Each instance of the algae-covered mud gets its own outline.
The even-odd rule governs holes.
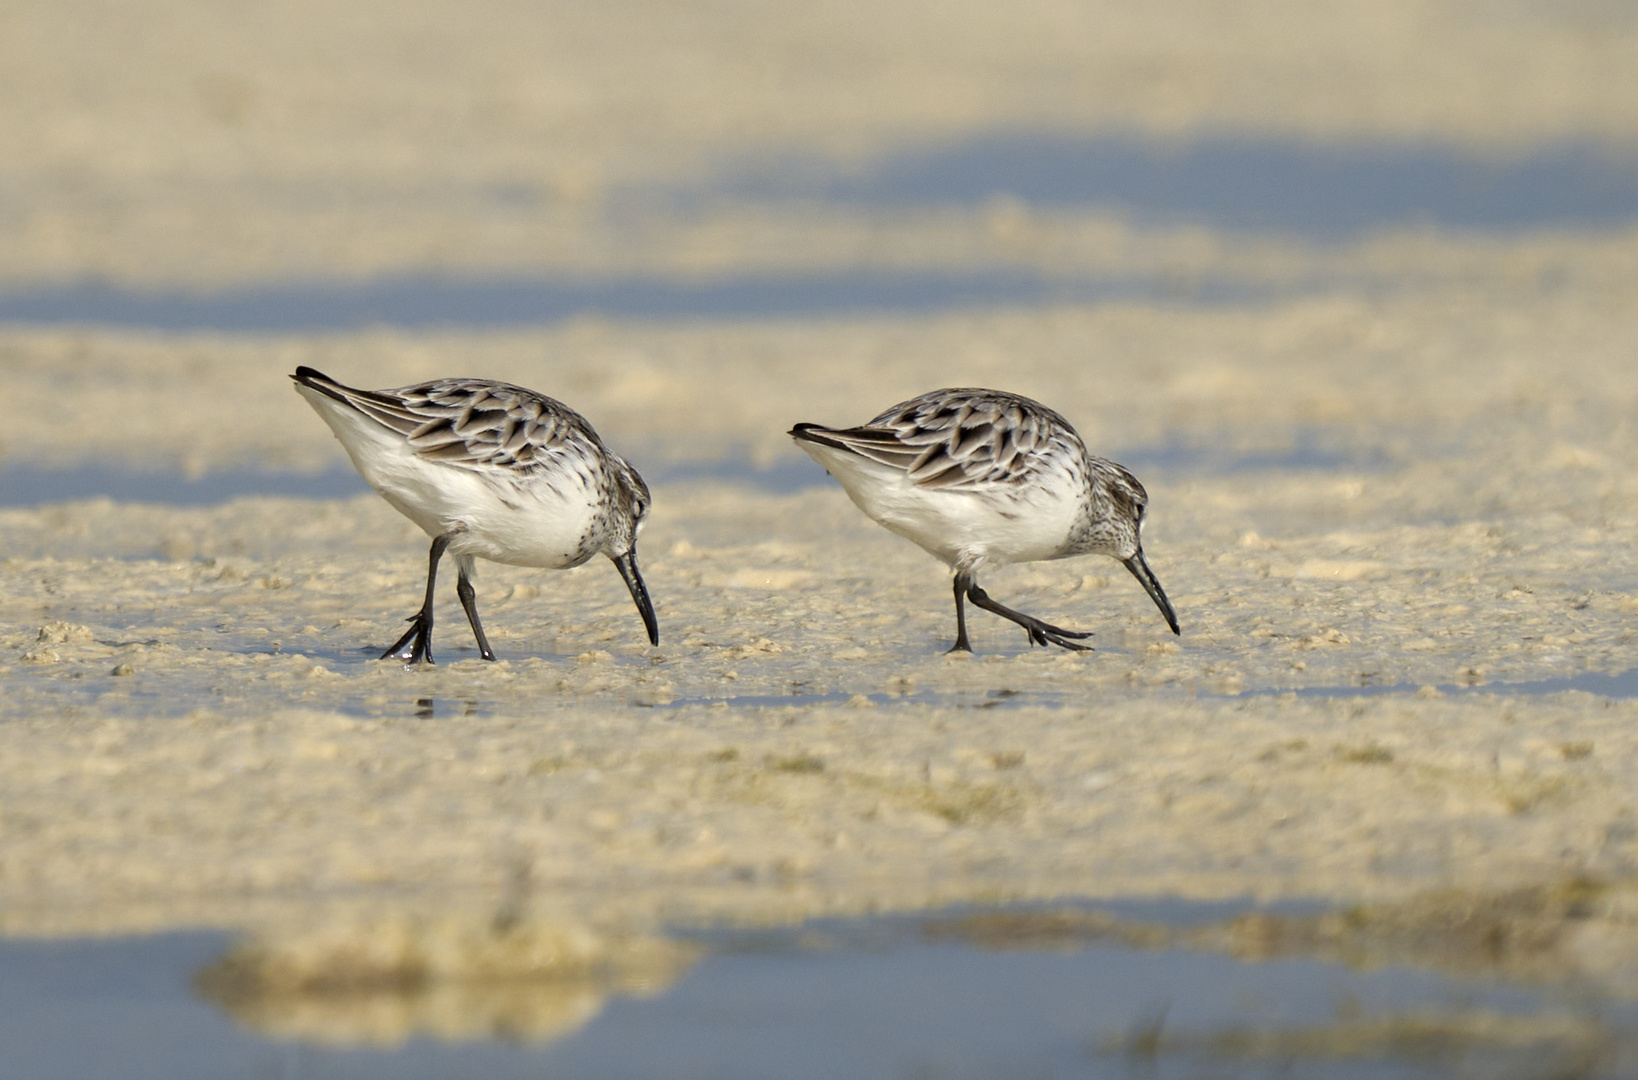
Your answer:
[[[0,18],[0,189],[0,969],[12,1035],[112,1028],[99,1016],[38,1023],[53,963],[177,969],[175,1020],[249,1039],[220,1068],[301,1071],[269,1048],[370,1047],[389,1076],[433,1043],[517,1057],[519,1073],[685,1075],[867,1075],[828,1057],[810,1073],[671,1056],[711,1014],[845,1048],[861,1028],[759,1012],[759,1001],[810,1001],[802,973],[835,964],[854,1018],[879,1015],[869,985],[926,1005],[928,1047],[961,1047],[959,986],[1043,987],[1037,1058],[997,1046],[871,1059],[882,1075],[1085,1075],[1089,1061],[1258,1075],[1295,1060],[1317,1075],[1630,1075],[1638,948],[1638,184],[1638,25],[1616,5],[1418,3],[1269,8],[965,5],[818,6],[294,5],[258,13],[160,0],[142,5],[18,4]],[[365,487],[287,376],[303,363],[360,388],[460,375],[510,380],[567,401],[648,478],[654,508],[637,547],[660,621],[656,648],[607,560],[559,573],[480,564],[477,597],[498,663],[479,660],[446,571],[432,668],[376,660],[421,601],[428,538]],[[957,654],[948,571],[866,519],[785,434],[796,421],[851,425],[930,388],[996,386],[1045,401],[1148,488],[1144,551],[1180,615],[1178,638],[1121,566],[1098,556],[1007,568],[984,579],[998,601],[1094,636],[1089,654],[1030,648],[1018,627],[969,608],[973,655]],[[1080,996],[1105,983],[1153,991],[1109,1004]]]

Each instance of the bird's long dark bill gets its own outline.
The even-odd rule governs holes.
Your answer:
[[[634,549],[621,556],[615,557],[613,561],[630,592],[643,620],[651,644],[657,646],[659,642],[659,633],[654,609],[644,582],[639,572]]]
[[[1173,633],[1180,635],[1179,623],[1174,610],[1155,575],[1147,563],[1141,550],[1123,563],[1144,588],[1159,608]]]

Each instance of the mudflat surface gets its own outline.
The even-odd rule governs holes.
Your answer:
[[[1619,164],[1632,156],[1638,24],[1615,6],[1421,4],[1217,9],[987,8],[718,7],[505,5],[291,6],[253,16],[158,0],[144,5],[24,4],[2,20],[0,275],[6,296],[86,285],[135,296],[489,275],[597,282],[1017,270],[1048,280],[1149,282],[1120,303],[950,303],[898,314],[576,316],[528,325],[225,333],[83,319],[0,323],[1,465],[29,494],[0,513],[0,932],[29,937],[208,927],[254,934],[239,962],[264,989],[333,978],[338,955],[377,979],[408,955],[453,983],[515,978],[520,957],[662,986],[689,958],[656,929],[1066,897],[1292,898],[1377,912],[1417,943],[1480,911],[1486,934],[1541,943],[1530,968],[1628,995],[1638,966],[1632,888],[1638,856],[1638,362],[1633,221],[1492,231],[1407,220],[1343,237],[1141,218],[1095,201],[1043,207],[1003,193],[946,205],[737,200],[716,179],[794,153],[847,170],[1008,130],[1144,140],[1253,137],[1321,148],[1426,145],[1491,161],[1589,145]],[[500,663],[478,661],[452,596],[441,607],[434,670],[378,661],[422,591],[427,539],[376,497],[335,486],[346,457],[285,377],[300,363],[368,388],[461,374],[510,380],[566,400],[652,481],[655,510],[638,548],[663,631],[652,650],[617,575],[600,561],[562,574],[483,565],[478,598]],[[1044,400],[1149,487],[1146,550],[1184,625],[1177,639],[1122,567],[1097,557],[1006,569],[984,583],[1003,603],[1097,635],[1089,655],[1029,649],[1016,627],[973,614],[974,657],[945,655],[954,630],[946,571],[866,520],[784,434],[793,422],[858,423],[912,394],[948,385],[999,386]],[[83,486],[102,467],[115,479],[100,498],[52,495],[53,469]],[[556,1004],[571,1029],[601,999]]]
[[[976,897],[1142,894],[1362,897],[1630,870],[1634,701],[1606,695],[1632,665],[1634,554],[1633,309],[1613,298],[1447,295],[1376,301],[1319,300],[1225,311],[1141,307],[718,328],[577,327],[528,334],[249,340],[40,331],[11,333],[3,344],[20,441],[40,463],[81,463],[135,444],[162,461],[333,467],[341,451],[284,379],[297,357],[367,385],[477,369],[572,399],[640,466],[752,453],[799,482],[789,491],[703,475],[659,485],[640,551],[661,619],[662,646],[651,650],[610,566],[551,573],[485,565],[478,587],[500,664],[477,661],[457,606],[442,609],[435,671],[373,660],[417,601],[425,539],[378,498],[248,498],[200,508],[90,500],[0,511],[5,550],[5,906],[14,930],[177,922],[234,924],[247,900],[292,905],[362,889],[482,893],[525,865],[531,880],[592,907],[821,913]],[[946,573],[926,555],[866,521],[816,467],[806,480],[782,432],[793,420],[858,421],[917,386],[1000,382],[1050,400],[1149,482],[1153,511],[1145,545],[1185,627],[1176,640],[1122,567],[1097,557],[1006,569],[988,583],[1009,604],[1097,634],[1094,654],[1031,650],[1011,626],[976,616],[974,657],[944,655],[953,631]],[[57,401],[109,422],[64,426]]]

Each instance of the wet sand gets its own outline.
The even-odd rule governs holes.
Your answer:
[[[777,462],[794,419],[855,420],[926,384],[1000,382],[1052,400],[1101,448],[1130,447],[1154,506],[1146,546],[1185,627],[1177,640],[1119,565],[1095,558],[1008,568],[989,583],[1010,604],[1098,634],[1092,655],[1030,650],[1011,627],[980,618],[973,657],[946,656],[952,625],[946,573],[922,552],[870,524],[826,481],[787,494],[705,479],[660,485],[640,550],[662,623],[662,647],[649,650],[617,575],[601,564],[558,574],[484,565],[477,583],[499,665],[478,662],[453,603],[443,609],[436,671],[373,660],[420,593],[425,539],[380,500],[247,499],[195,509],[96,500],[0,512],[7,573],[0,764],[8,783],[1,905],[10,932],[74,932],[308,918],[340,896],[378,895],[413,907],[488,902],[519,872],[577,917],[792,917],[971,900],[1126,895],[1394,898],[1440,885],[1489,890],[1583,874],[1622,882],[1633,868],[1634,702],[1573,693],[1510,693],[1507,685],[1629,670],[1635,607],[1632,304],[1578,294],[1521,302],[1456,291],[1435,297],[1305,301],[1267,309],[1112,308],[856,322],[672,328],[587,325],[530,334],[277,340],[15,331],[5,343],[20,440],[41,464],[141,446],[158,461],[329,467],[341,451],[283,378],[298,360],[367,386],[460,369],[512,378],[571,399],[640,464],[747,451]],[[49,424],[69,400],[115,424]],[[1305,696],[1364,685],[1406,688],[1380,696]]]

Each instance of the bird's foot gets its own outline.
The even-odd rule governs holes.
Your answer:
[[[411,628],[392,646],[381,655],[380,659],[396,659],[408,665],[423,663],[430,665],[435,664],[430,650],[431,624],[422,612],[410,618]]]
[[[1073,651],[1093,651],[1091,646],[1077,643],[1093,636],[1092,632],[1071,631],[1028,616],[1018,623],[1025,629],[1031,644],[1044,647],[1055,645]]]

